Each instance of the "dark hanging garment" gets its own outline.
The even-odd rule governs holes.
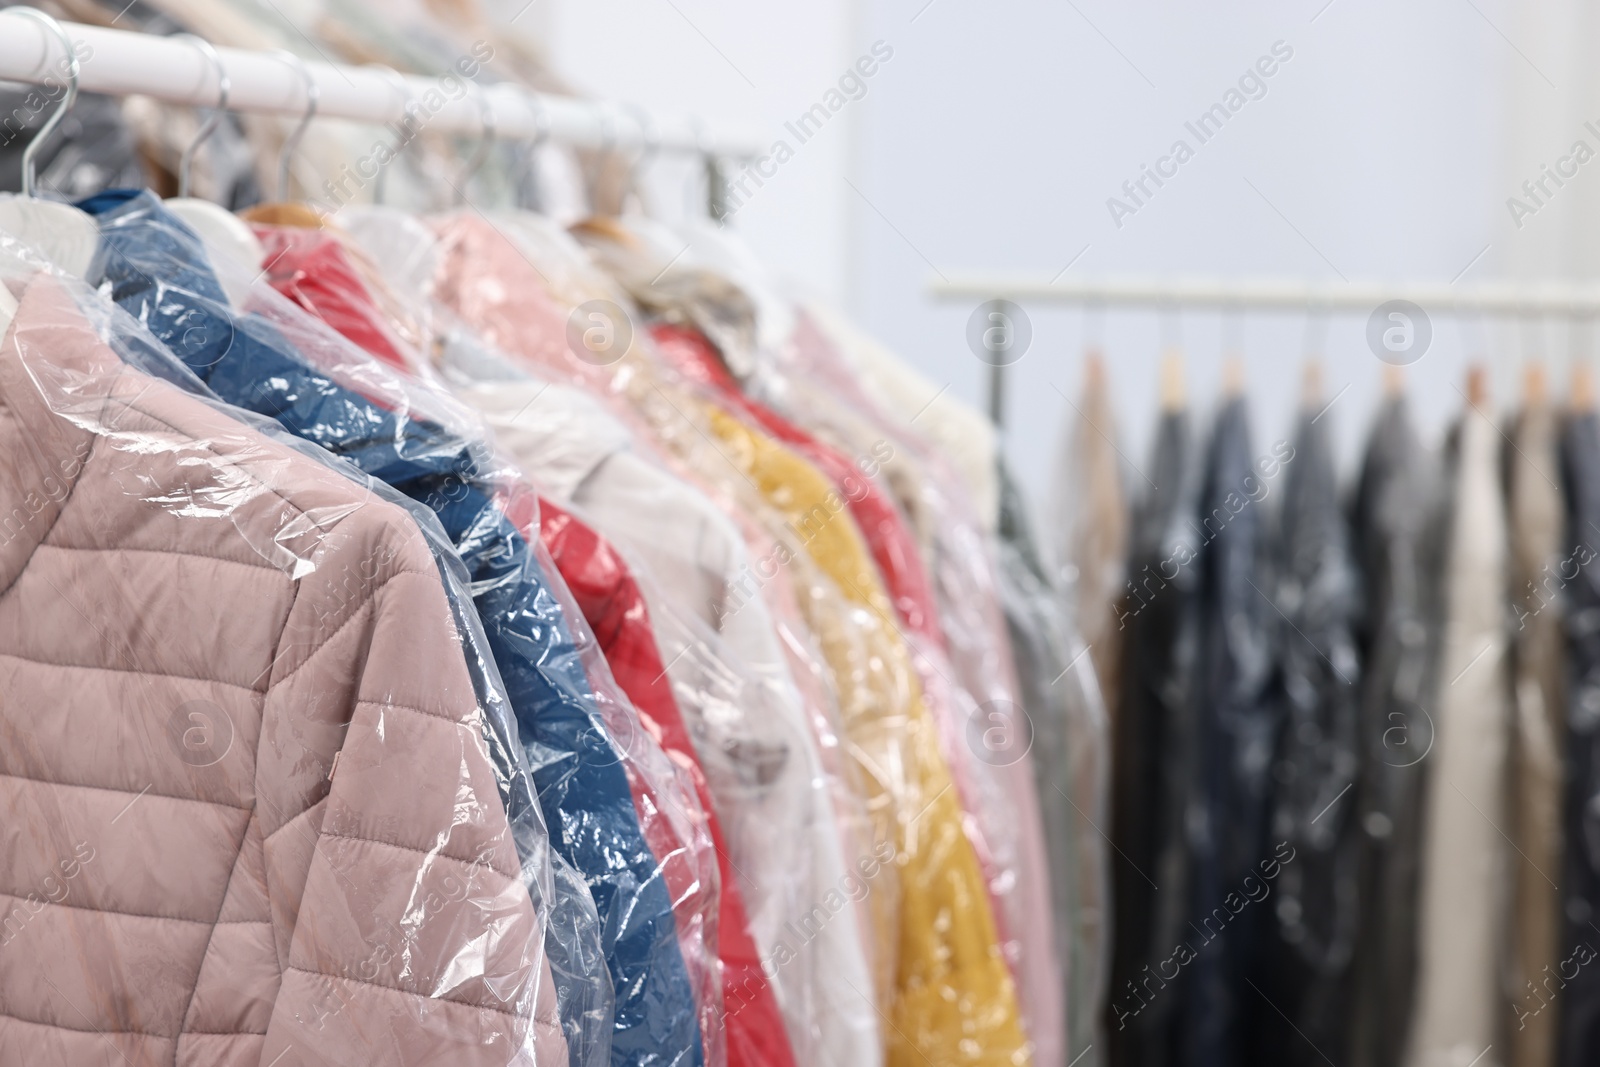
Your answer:
[[[1352,1067],[1401,1067],[1409,1024],[1417,962],[1416,935],[1421,822],[1420,809],[1427,754],[1432,746],[1432,721],[1423,709],[1433,707],[1438,670],[1444,494],[1438,463],[1416,436],[1406,400],[1397,396],[1383,404],[1368,442],[1352,513],[1353,548],[1362,578],[1364,606],[1357,620],[1357,640],[1365,668],[1360,709],[1361,779],[1356,791],[1361,848],[1361,919],[1353,968],[1355,995],[1349,1052]]]
[[[1234,396],[1220,410],[1207,454],[1195,534],[1199,541],[1199,654],[1193,693],[1198,757],[1187,826],[1191,868],[1187,944],[1196,956],[1187,967],[1181,1063],[1195,1067],[1239,1067],[1257,1017],[1273,1011],[1250,983],[1262,933],[1271,921],[1267,906],[1251,897],[1265,874],[1279,875],[1290,853],[1277,853],[1267,839],[1269,786],[1280,718],[1272,694],[1275,642],[1280,618],[1267,598],[1264,503],[1269,486],[1255,468],[1245,400]]]
[[[1360,592],[1338,488],[1327,422],[1309,411],[1302,414],[1283,479],[1274,598],[1279,670],[1277,700],[1283,719],[1273,772],[1268,847],[1293,858],[1283,863],[1274,884],[1257,879],[1271,891],[1261,902],[1262,935],[1259,993],[1247,989],[1243,995],[1268,998],[1275,1010],[1255,1011],[1250,1062],[1266,1067],[1346,1062],[1353,961],[1359,912],[1358,741],[1360,668],[1352,626]]]
[[[1186,412],[1163,412],[1143,500],[1135,516],[1126,600],[1118,620],[1124,636],[1121,708],[1113,718],[1113,889],[1117,905],[1107,1017],[1113,1067],[1161,1067],[1175,1062],[1184,975],[1173,957],[1187,932],[1187,851],[1184,830],[1193,755],[1191,688],[1197,641],[1195,610],[1199,579],[1196,536],[1190,509],[1193,497],[1188,476],[1191,440]]]
[[[1564,899],[1564,926],[1557,979],[1560,1027],[1558,1064],[1562,1067],[1587,1067],[1600,1061],[1600,905],[1600,533],[1600,419],[1591,411],[1570,417],[1563,431],[1562,455],[1566,493],[1568,541],[1582,547],[1577,576],[1566,585],[1567,611],[1568,693],[1566,707],[1566,784],[1564,802],[1565,857],[1560,882]]]
[[[1067,614],[1064,597],[1054,588],[1036,550],[1022,501],[1010,472],[1001,464],[997,586],[1006,619],[1024,709],[1032,728],[1032,763],[1047,842],[1058,955],[1066,968],[1067,1062],[1077,1067],[1100,1067],[1107,1055],[1103,1022],[1107,975],[1107,928],[1110,916],[1108,844],[1098,828],[1106,826],[1108,759],[1107,719],[1091,656]]]

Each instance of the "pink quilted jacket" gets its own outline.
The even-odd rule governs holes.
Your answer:
[[[59,282],[35,279],[0,349],[0,1064],[213,1067],[382,1064],[523,1065],[566,1063],[540,934],[482,736],[482,720],[434,559],[407,513],[176,389],[125,366],[97,338]]]

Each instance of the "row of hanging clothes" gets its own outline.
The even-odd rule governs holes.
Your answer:
[[[1105,375],[1092,353],[1080,398],[1072,404],[1055,485],[1062,585],[1104,685],[1112,748],[1110,839],[1115,912],[1105,1023],[1112,1065],[1326,1064],[1372,1067],[1575,1067],[1600,1058],[1600,971],[1595,968],[1600,887],[1597,613],[1600,602],[1600,426],[1586,369],[1578,364],[1568,397],[1550,398],[1541,366],[1529,364],[1522,397],[1503,418],[1488,398],[1485,371],[1471,370],[1460,415],[1438,450],[1424,445],[1394,367],[1351,485],[1338,478],[1318,363],[1310,361],[1293,433],[1265,448],[1253,440],[1238,362],[1229,364],[1223,399],[1202,433],[1195,425],[1176,356],[1161,365],[1161,411],[1148,461],[1133,470],[1118,448]]]
[[[232,189],[229,206],[127,183],[155,158],[115,106],[72,124],[77,65],[70,93],[40,120],[19,161],[21,194],[0,198],[0,909],[0,1061],[35,1064],[518,1064],[637,1067],[1101,1064],[1109,943],[1106,719],[1092,667],[998,462],[992,426],[829,310],[787,297],[728,229],[625,212],[566,220],[485,201],[433,213],[355,202],[334,212],[285,197],[298,137],[269,152],[236,129],[277,202]],[[36,157],[84,163],[73,198],[36,177]],[[210,151],[203,134],[233,124],[219,110],[181,154],[178,191]]]

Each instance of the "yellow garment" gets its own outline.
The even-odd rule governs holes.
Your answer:
[[[789,533],[855,608],[850,621],[865,638],[868,655],[849,655],[838,619],[814,618],[814,627],[838,686],[847,747],[863,768],[873,808],[889,807],[901,893],[894,987],[888,1003],[888,1067],[1026,1067],[1032,1059],[1020,1022],[1016,991],[1001,951],[977,859],[962,829],[962,813],[906,648],[894,632],[892,606],[844,500],[808,461],[723,411],[712,407],[705,414],[722,452],[784,518]]]

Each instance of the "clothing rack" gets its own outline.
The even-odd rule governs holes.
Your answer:
[[[1077,306],[1123,306],[1174,310],[1184,308],[1231,311],[1271,311],[1370,314],[1387,301],[1408,301],[1434,314],[1472,316],[1490,315],[1583,318],[1600,314],[1600,283],[1585,281],[1500,282],[1475,284],[1351,281],[1319,282],[1273,278],[1226,279],[1206,276],[1168,277],[1138,275],[1047,279],[1035,276],[973,273],[942,277],[928,282],[928,291],[937,301],[978,300],[989,306],[991,313],[999,313],[1002,300],[1020,305],[1041,303]],[[997,427],[1003,426],[1004,360],[990,359],[988,410]]]
[[[430,89],[444,94],[445,104],[422,121],[428,129],[465,133],[483,133],[488,116],[499,139],[527,140],[544,135],[571,146],[634,153],[659,152],[706,157],[707,161],[755,159],[763,149],[758,137],[705,131],[695,119],[651,116],[631,106],[534,93],[516,83],[478,84],[463,92],[438,79],[397,75],[388,68],[311,62],[299,64],[282,55],[220,46],[215,51],[230,81],[229,110],[300,117],[307,112],[308,93],[301,69],[317,86],[316,116],[379,124],[399,122],[407,115],[407,101],[421,102]],[[174,104],[208,108],[217,102],[218,80],[211,60],[191,41],[61,21],[80,58],[80,89],[113,96],[143,95]],[[62,41],[40,22],[11,11],[0,11],[0,79],[33,84],[66,83]],[[481,68],[493,72],[492,59]]]

